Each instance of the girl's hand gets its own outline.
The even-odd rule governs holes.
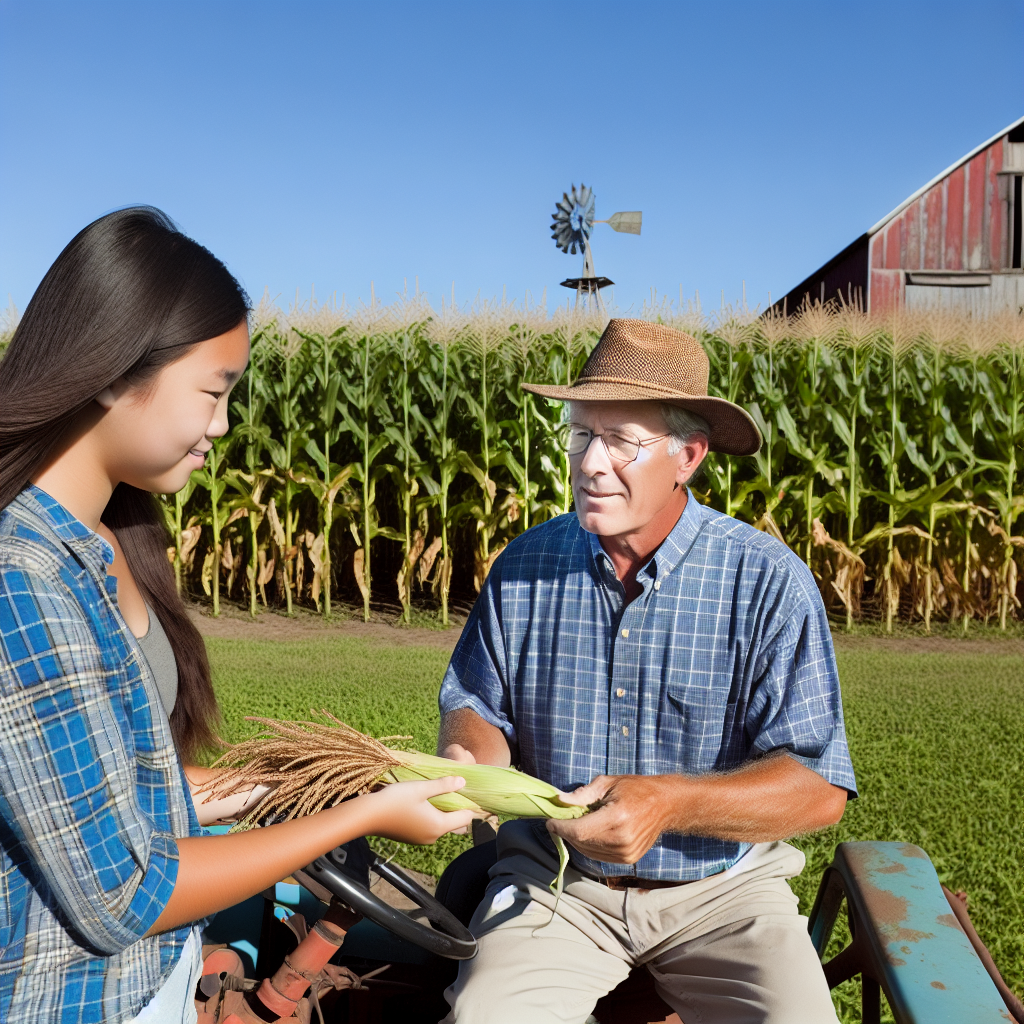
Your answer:
[[[392,783],[379,791],[359,797],[356,802],[363,804],[367,813],[367,833],[402,842],[423,845],[432,844],[442,835],[459,828],[467,828],[474,817],[471,809],[443,813],[428,802],[429,798],[462,789],[466,780],[455,775],[435,780]]]

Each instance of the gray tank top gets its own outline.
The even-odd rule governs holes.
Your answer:
[[[178,672],[174,652],[158,617],[147,604],[149,626],[146,634],[137,640],[154,676],[161,701],[169,719],[175,705],[178,686]]]

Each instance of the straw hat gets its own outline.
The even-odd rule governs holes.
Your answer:
[[[761,435],[752,417],[739,406],[724,399],[708,396],[709,360],[701,345],[690,335],[664,325],[636,319],[611,319],[578,378],[571,386],[520,385],[524,390],[551,399],[566,401],[658,401],[681,407],[702,417],[710,427],[709,450],[734,455],[751,455],[760,449]]]

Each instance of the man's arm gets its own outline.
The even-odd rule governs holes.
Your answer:
[[[440,756],[465,763],[478,763],[509,767],[511,762],[510,748],[503,732],[469,708],[460,708],[445,713],[442,719],[437,748]]]
[[[783,839],[829,826],[841,820],[848,793],[781,751],[731,772],[697,777],[674,775],[644,776],[599,776],[563,799],[567,803],[599,806],[588,815],[575,820],[549,820],[548,829],[586,856],[607,863],[636,864],[664,832],[678,832],[753,843]]]

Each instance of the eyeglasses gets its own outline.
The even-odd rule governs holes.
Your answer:
[[[586,452],[595,437],[599,437],[611,458],[624,463],[630,463],[637,459],[640,448],[671,436],[670,433],[644,439],[616,432],[597,434],[586,428],[572,423],[561,426],[558,435],[558,441],[562,449],[570,456],[580,455]]]

